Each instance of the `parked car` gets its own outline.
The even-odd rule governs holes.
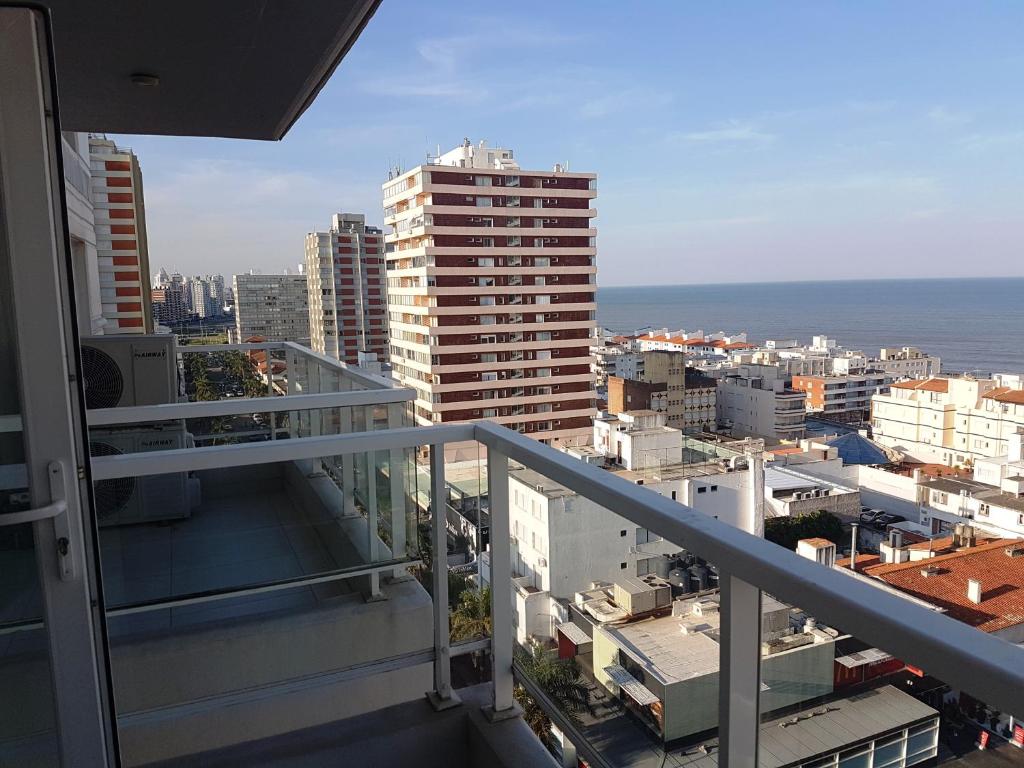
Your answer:
[[[859,517],[861,524],[872,524],[875,519],[885,514],[884,510],[877,509],[863,508],[867,511],[862,511]]]
[[[885,513],[875,518],[869,524],[877,530],[884,531],[888,526],[898,522],[902,522],[907,519],[905,517],[898,515]]]

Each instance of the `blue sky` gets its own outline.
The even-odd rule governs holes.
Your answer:
[[[523,168],[549,168],[555,161],[598,174],[598,283],[603,286],[886,277],[1024,275],[1024,2],[883,2],[523,2],[483,7],[479,3],[386,0],[314,105],[281,143],[130,136],[118,138],[138,152],[145,177],[151,264],[188,272],[272,270],[300,262],[305,232],[326,227],[334,210],[360,210],[380,224],[380,186],[392,164],[413,167],[438,145],[447,150],[466,137],[513,148]]]

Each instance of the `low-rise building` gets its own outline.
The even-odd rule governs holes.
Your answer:
[[[879,357],[868,362],[873,370],[884,372],[894,379],[905,378],[927,378],[939,375],[941,368],[941,362],[940,358],[923,353],[920,349],[910,346],[898,348],[881,348]]]
[[[717,382],[694,368],[687,366],[683,353],[667,352],[646,352],[639,355],[642,361],[636,369],[637,378],[632,379],[614,375],[608,379],[608,410],[613,413],[631,410],[648,409],[666,413],[668,426],[690,433],[708,432],[714,429],[716,417]]]
[[[992,379],[978,379],[970,376],[934,378],[893,383],[888,394],[873,395],[871,421],[874,439],[884,446],[892,448],[917,461],[942,463],[951,466],[968,464],[978,459],[1003,456],[1007,454],[1011,437],[1024,427],[1024,389],[1016,376],[998,375]]]
[[[629,470],[645,470],[649,468],[681,464],[683,460],[683,434],[680,430],[667,426],[665,414],[650,410],[625,411],[613,416],[597,417],[594,422],[594,449],[615,463]]]
[[[807,393],[805,405],[808,412],[832,420],[847,422],[858,422],[866,420],[869,416],[871,408],[871,399],[873,395],[887,392],[892,381],[892,377],[884,373],[870,373],[824,376],[793,375],[792,382],[793,388]]]
[[[805,436],[805,392],[787,387],[781,371],[774,366],[756,365],[742,365],[733,370],[725,371],[725,375],[717,380],[716,399],[716,412],[718,424],[735,436],[757,436],[785,440],[797,440]]]
[[[596,680],[628,707],[666,743],[704,733],[718,726],[719,645],[718,634],[721,621],[717,593],[673,601],[670,615],[638,621],[596,623],[593,628],[593,669]],[[761,711],[770,712],[828,695],[833,689],[836,631],[796,619],[791,621],[791,607],[765,595],[762,600]]]
[[[998,536],[1024,537],[1024,434],[1017,432],[1009,442],[1009,452],[1007,456],[975,459],[972,477],[939,477],[920,480],[921,493],[920,522],[936,533],[952,530],[960,523],[969,522],[981,532]]]

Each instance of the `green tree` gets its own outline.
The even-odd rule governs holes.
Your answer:
[[[589,691],[578,664],[574,659],[558,659],[554,652],[534,644],[530,650],[520,647],[515,650],[516,659],[523,673],[538,685],[566,717],[575,725],[580,726],[578,714],[590,710]],[[522,686],[517,684],[513,693],[524,712],[524,719],[542,742],[549,745],[551,721],[547,714]]]
[[[453,641],[467,640],[491,636],[491,586],[485,586],[481,589],[466,589],[461,593],[457,607],[450,613],[450,636]]]
[[[845,536],[841,521],[834,515],[824,510],[818,510],[813,512],[798,516],[769,518],[765,520],[764,534],[766,539],[790,550],[795,550],[800,539],[821,537],[838,544]]]

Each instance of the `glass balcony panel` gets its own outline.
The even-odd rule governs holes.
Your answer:
[[[545,746],[560,760],[597,757],[612,765],[633,764],[639,756],[655,765],[679,751],[695,750],[713,734],[718,724],[718,675],[721,646],[717,568],[696,555],[533,470],[513,464],[509,473],[509,500],[516,697],[525,711],[539,714],[529,719]],[[586,552],[585,562],[565,564],[566,551]],[[644,486],[667,497],[670,492],[655,480],[643,479]],[[550,557],[562,558],[559,571],[552,571]]]
[[[277,734],[295,727],[344,718],[383,706],[401,691],[431,689],[432,615],[431,599],[420,578],[423,540],[416,535],[427,521],[424,499],[429,499],[430,470],[417,471],[415,447],[166,474],[98,479],[98,493],[128,501],[118,517],[101,521],[100,540],[115,693],[125,765],[140,765],[163,756],[152,749],[187,749],[210,741],[186,736],[196,709],[233,705],[240,719],[227,712],[217,716],[219,728],[257,727],[246,739]],[[312,690],[333,686],[338,689],[316,713],[306,710],[283,717],[279,698],[275,723],[265,723],[259,714],[264,691],[302,698],[308,684]],[[398,670],[382,695],[379,680],[343,671],[404,655],[420,655]],[[351,422],[358,428],[388,427],[386,407],[352,409]],[[160,519],[181,487],[193,505],[185,515]],[[164,736],[154,741],[142,734],[154,727]],[[218,448],[227,456],[238,447],[227,444]],[[160,711],[159,725],[151,721],[153,711]]]
[[[760,763],[777,765],[775,756],[787,748],[797,760],[824,760],[840,766],[908,766],[931,763],[937,754],[939,721],[951,688],[939,679],[903,661],[887,650],[853,636],[843,628],[842,617],[815,616],[763,593],[763,611],[760,670]],[[800,541],[797,552],[817,561],[823,570],[835,561],[835,549],[821,536]]]

